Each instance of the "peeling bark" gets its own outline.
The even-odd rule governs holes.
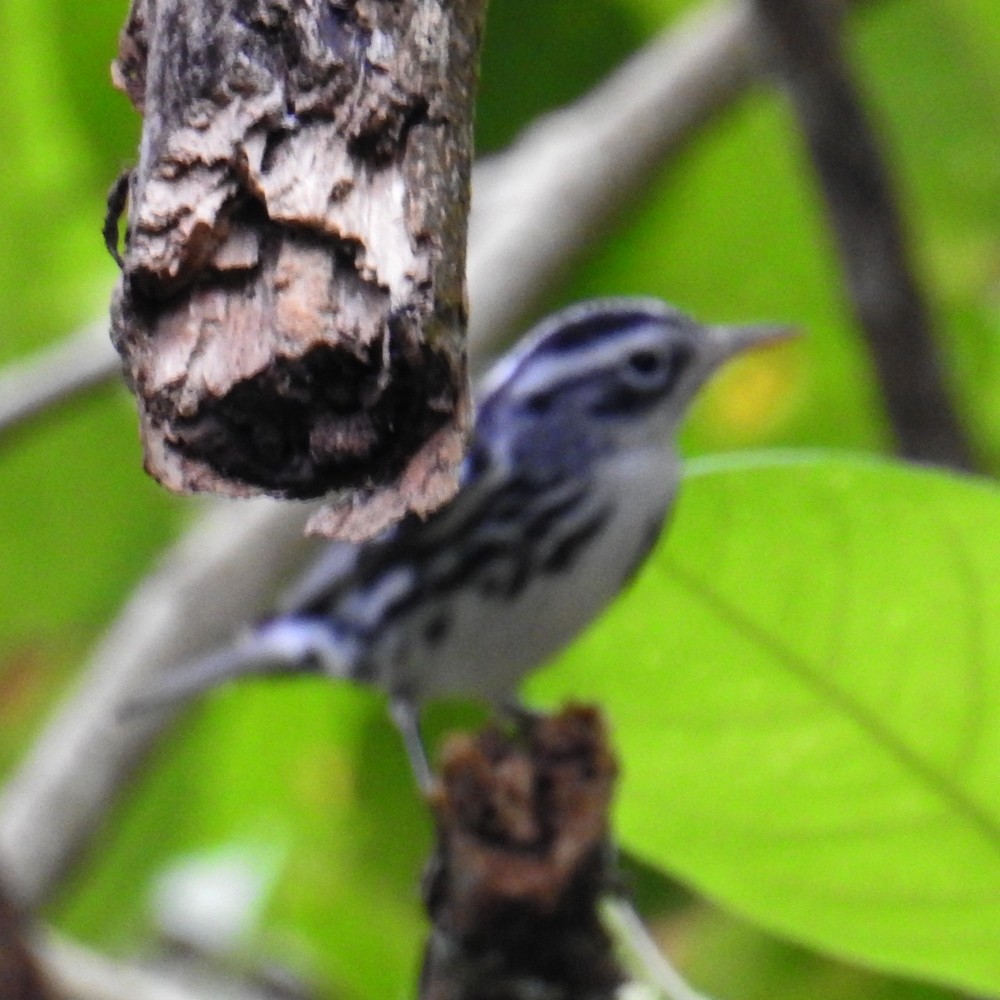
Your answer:
[[[526,997],[574,1000],[610,1000],[627,977],[617,964],[611,939],[599,919],[598,903],[615,881],[608,815],[616,771],[599,714],[593,709],[571,707],[556,716],[530,719],[520,740],[512,740],[491,729],[476,738],[453,739],[446,747],[440,788],[433,803],[438,825],[438,843],[425,888],[426,904],[434,926],[426,951],[420,994],[422,1000],[522,1000]]]
[[[165,486],[179,492],[207,490],[238,497],[260,492],[299,500],[331,493],[333,506],[316,522],[329,532],[358,539],[372,534],[410,509],[425,515],[451,497],[470,419],[464,339],[467,314],[464,273],[471,156],[471,117],[484,3],[478,0],[133,0],[113,69],[114,80],[145,116],[139,163],[127,180],[128,210],[121,275],[112,304],[112,335],[138,403],[147,470]],[[106,235],[114,251],[125,183],[112,191]]]

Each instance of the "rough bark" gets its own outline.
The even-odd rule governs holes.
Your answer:
[[[425,888],[426,904],[434,926],[426,951],[420,994],[422,1000],[495,1000],[533,997],[599,1000],[612,997],[627,977],[616,962],[610,937],[600,921],[597,904],[614,879],[607,818],[616,770],[597,711],[570,707],[557,716],[532,718],[517,741],[490,729],[476,738],[454,738],[446,748],[439,791],[433,803],[438,825],[438,843]]]
[[[471,156],[471,115],[485,0],[133,0],[112,74],[145,117],[138,166],[111,194],[106,234],[116,253],[116,220],[127,194],[128,209],[121,274],[112,302],[112,336],[138,402],[147,469],[170,490],[307,498],[331,494],[333,506],[316,523],[326,533],[362,539],[408,511],[429,512],[451,497],[470,417],[464,342],[466,307],[464,273]]]

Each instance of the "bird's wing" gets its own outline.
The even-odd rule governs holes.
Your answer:
[[[348,584],[355,572],[362,546],[346,542],[333,542],[327,544],[302,575],[286,590],[277,603],[278,614],[292,614],[310,606],[318,599]]]

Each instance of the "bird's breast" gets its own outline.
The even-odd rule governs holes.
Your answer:
[[[616,457],[585,490],[551,496],[549,503],[499,525],[480,524],[478,542],[455,540],[440,550],[433,567],[427,566],[406,626],[385,637],[379,666],[385,686],[408,691],[419,700],[446,695],[467,696],[496,703],[510,696],[523,676],[561,651],[617,596],[650,546],[669,508],[676,485],[676,462],[659,452]]]

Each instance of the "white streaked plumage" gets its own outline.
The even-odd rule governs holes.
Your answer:
[[[623,588],[651,547],[671,507],[680,477],[675,434],[694,393],[725,360],[747,347],[785,335],[775,327],[705,327],[655,299],[622,299],[585,303],[554,315],[526,336],[484,379],[459,493],[451,503],[425,521],[410,516],[378,539],[360,546],[333,543],[282,603],[280,613],[259,625],[234,646],[178,670],[146,703],[188,695],[232,678],[251,674],[306,671],[376,684],[389,694],[419,778],[429,779],[415,724],[421,702],[443,695],[469,696],[498,704],[512,697],[519,679],[567,645]]]

